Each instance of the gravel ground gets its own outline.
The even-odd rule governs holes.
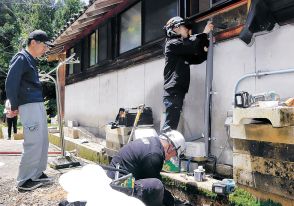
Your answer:
[[[66,198],[66,193],[61,187],[58,182],[58,177],[59,179],[60,174],[56,174],[51,184],[45,185],[32,191],[26,192],[19,192],[14,184],[16,184],[15,179],[6,179],[4,180],[0,178],[0,206],[54,206],[58,205],[58,203]]]

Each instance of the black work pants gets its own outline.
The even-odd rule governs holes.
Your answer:
[[[163,130],[169,127],[174,130],[176,130],[177,129],[180,118],[180,115],[182,110],[184,97],[185,97],[185,94],[172,94],[169,96],[164,96],[163,101],[164,104],[166,109],[166,115],[162,130]]]
[[[162,183],[159,179],[155,178],[145,178],[147,179],[143,179],[137,180],[135,182],[135,187],[134,196],[143,201],[146,206],[161,206],[163,205],[164,191],[164,187]]]
[[[13,126],[13,131],[15,135],[17,132],[17,116],[16,116],[12,118],[8,118],[6,119],[8,127],[8,136],[9,140],[11,138],[11,134],[12,128]]]

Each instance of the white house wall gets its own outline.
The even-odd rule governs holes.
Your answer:
[[[97,133],[102,137],[105,136],[103,126],[107,123],[114,120],[119,108],[122,107],[133,107],[143,103],[147,106],[152,107],[155,127],[159,131],[163,111],[162,96],[164,59],[159,59],[146,63],[131,67],[94,77],[94,78],[66,86],[65,93],[65,120],[77,120],[81,125],[96,128]],[[294,43],[293,39],[294,33],[294,26],[288,25],[280,28],[268,34],[256,37],[255,43],[249,48],[237,38],[216,44],[214,48],[214,67],[213,86],[214,94],[212,100],[212,153],[218,157],[220,163],[232,164],[232,156],[230,142],[228,139],[225,124],[228,111],[232,109],[233,94],[235,85],[238,79],[242,76],[248,73],[252,73],[260,70],[265,71],[294,68]],[[186,138],[196,137],[200,137],[203,132],[204,120],[204,102],[205,80],[205,71],[206,63],[202,63],[191,67],[191,82],[189,92],[185,99],[183,112],[179,126],[179,130],[183,132]],[[294,96],[294,74],[280,74],[282,75],[268,76],[258,79],[253,78],[242,81],[239,86],[239,90],[244,90],[253,93],[268,91],[275,91],[280,94],[282,98]]]

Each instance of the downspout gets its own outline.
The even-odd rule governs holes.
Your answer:
[[[283,70],[278,70],[274,71],[262,72],[259,71],[255,73],[250,73],[243,76],[239,79],[235,85],[234,89],[233,102],[234,102],[235,95],[238,91],[238,89],[240,82],[246,79],[251,77],[255,77],[260,78],[268,75],[281,74],[291,73],[294,72],[294,69],[287,69]]]
[[[205,91],[205,99],[204,118],[204,133],[205,145],[205,149],[207,157],[209,157],[211,152],[210,146],[211,140],[211,99],[212,91],[213,71],[213,37],[212,30],[209,34],[209,45],[207,57],[206,72]]]

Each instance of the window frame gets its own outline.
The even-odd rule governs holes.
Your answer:
[[[75,73],[74,68],[74,64],[68,64],[68,76],[76,74]],[[69,49],[69,52],[68,57],[74,53],[75,53],[75,48],[73,45],[73,47]]]
[[[89,52],[89,68],[90,68],[96,65],[98,63],[97,59],[98,61],[97,53],[98,53],[97,49],[98,51],[97,44],[97,34],[98,28],[96,29],[88,36],[89,38],[89,43],[88,41],[89,47],[88,46]],[[95,63],[91,64],[92,60],[92,38],[94,34],[95,43],[94,41],[94,45],[95,45],[94,51],[95,55],[94,53],[94,62]]]
[[[118,18],[117,25],[116,25],[118,33],[117,40],[117,45],[116,45],[118,49],[117,48],[117,52],[116,56],[118,56],[122,55],[127,54],[143,46],[142,36],[144,35],[143,32],[142,27],[143,29],[142,12],[143,7],[142,9],[143,0],[138,0],[140,1],[137,1],[129,7],[120,13],[117,17]],[[122,28],[121,30],[122,20],[121,22],[122,17],[121,16],[139,3],[141,3],[141,32],[140,45],[131,49],[127,50],[123,52],[119,51],[121,50],[121,36]]]
[[[163,46],[165,37],[156,39],[149,42],[145,42],[145,13],[146,11],[144,2],[148,0],[138,0],[130,4],[123,10],[119,13],[107,19],[98,26],[95,31],[107,24],[107,32],[112,35],[107,35],[107,46],[106,50],[107,56],[106,60],[99,61],[99,50],[98,53],[98,62],[92,66],[86,65],[90,63],[90,53],[86,54],[85,49],[87,46],[90,51],[90,42],[89,35],[81,40],[85,43],[82,46],[84,51],[82,55],[82,72],[78,75],[70,75],[67,79],[67,84],[69,84],[86,79],[94,75],[103,73],[128,67],[128,66],[138,64],[156,58],[163,57]],[[141,2],[141,46],[129,50],[122,53],[120,53],[120,42],[121,22],[120,18],[122,14],[138,3]],[[200,19],[207,19],[216,14],[221,13],[220,10],[227,9],[228,11],[233,10],[236,8],[235,4],[248,3],[248,0],[224,0],[225,3],[216,6],[207,11],[195,15],[191,15],[186,11],[184,12],[180,4],[181,0],[177,0],[177,15],[179,16],[188,15],[189,19],[196,22]],[[221,40],[229,39],[239,34],[241,26],[235,31],[234,35],[222,37]],[[185,0],[189,3],[194,0]],[[186,9],[190,9],[187,6]]]

